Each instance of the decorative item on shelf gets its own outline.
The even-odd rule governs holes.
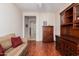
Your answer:
[[[47,26],[47,21],[43,21],[43,26]]]
[[[79,20],[79,16],[78,15],[77,20]]]

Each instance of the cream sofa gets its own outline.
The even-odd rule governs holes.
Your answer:
[[[3,47],[4,48],[6,49],[5,54],[5,56],[24,56],[26,53],[27,43],[27,39],[23,39],[22,37],[23,44],[22,44],[15,48],[11,47],[12,46],[11,39],[10,41],[11,37],[15,37],[17,35],[13,34],[9,34],[7,35],[6,35],[2,37],[0,37],[0,43]]]

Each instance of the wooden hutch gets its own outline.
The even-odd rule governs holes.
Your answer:
[[[59,38],[57,36],[56,43],[56,49],[61,52],[62,55],[70,56],[79,55],[79,4],[78,3],[74,3],[72,4],[63,11],[60,13],[61,23],[60,28],[61,26],[61,33],[60,31],[61,35]]]

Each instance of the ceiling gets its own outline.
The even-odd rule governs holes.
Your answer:
[[[41,12],[39,11],[44,12],[55,12],[61,8],[65,6],[64,5],[68,4],[66,3],[16,3],[15,5],[24,12]]]

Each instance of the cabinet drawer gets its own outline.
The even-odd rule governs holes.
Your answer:
[[[63,41],[61,43],[62,45],[61,46],[62,48],[61,49],[63,54],[67,56],[73,56],[77,55],[77,45],[74,43],[65,39],[60,40]]]
[[[53,26],[43,26],[43,42],[50,42],[54,41],[53,38]]]

